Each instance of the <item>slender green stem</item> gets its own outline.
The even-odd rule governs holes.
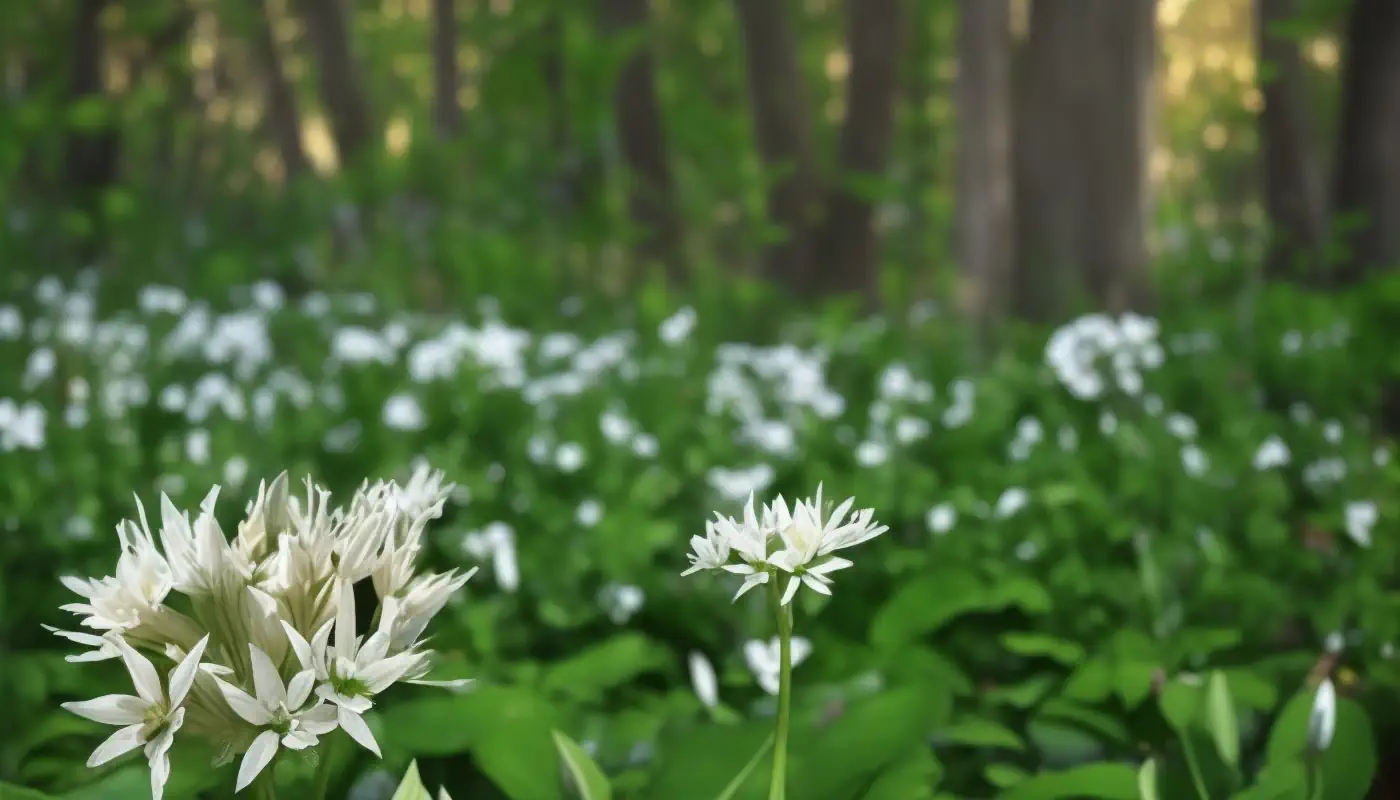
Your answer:
[[[1182,741],[1184,754],[1191,777],[1198,796],[1203,800],[1211,800],[1210,794],[1206,786],[1205,780],[1195,753],[1190,741],[1183,734]]]
[[[322,739],[324,743],[319,754],[313,787],[312,800],[326,800],[331,776],[331,758],[336,739],[333,732]]]
[[[1312,800],[1323,800],[1324,796],[1323,781],[1323,776],[1320,761],[1319,754],[1313,754],[1308,758],[1311,784],[1311,791],[1309,795]]]
[[[791,703],[791,652],[792,618],[789,609],[782,606],[781,601],[782,588],[777,580],[770,580],[768,587],[770,600],[777,622],[780,646],[780,676],[777,719],[774,740],[772,775],[768,800],[786,800],[787,752]]]

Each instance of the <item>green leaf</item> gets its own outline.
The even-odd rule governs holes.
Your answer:
[[[1366,797],[1378,766],[1373,729],[1365,709],[1353,699],[1339,697],[1337,701],[1335,734],[1330,747],[1319,756],[1319,763],[1322,771],[1327,800],[1361,800]],[[1284,708],[1270,733],[1267,749],[1268,765],[1302,762],[1307,749],[1306,730],[1313,699],[1313,691],[1304,691],[1296,694]]]
[[[1157,763],[1155,759],[1149,758],[1141,766],[1138,772],[1138,787],[1142,800],[1160,800],[1157,785]]]
[[[749,777],[753,774],[759,765],[772,749],[774,742],[774,736],[770,735],[752,757],[717,796],[715,800],[731,800],[748,781]]]
[[[1226,677],[1222,672],[1216,670],[1211,673],[1207,681],[1206,698],[1206,723],[1212,739],[1222,760],[1233,769],[1238,769],[1240,754],[1239,728],[1236,713]]]
[[[392,796],[390,800],[432,800],[432,797],[422,782],[415,759],[410,764],[401,782]]]
[[[1025,751],[1025,742],[1017,733],[995,722],[981,718],[966,718],[937,732],[938,738],[950,744],[973,747],[994,747],[1020,752]]]
[[[666,650],[655,642],[639,633],[624,633],[583,650],[572,657],[552,667],[546,674],[542,684],[545,690],[585,702],[598,699],[607,691],[629,683],[644,673],[664,668],[670,658]]]
[[[1074,666],[1085,658],[1084,648],[1074,642],[1042,634],[1015,632],[1010,632],[1002,636],[1001,642],[1006,649],[1015,654],[1030,657],[1046,657],[1066,666]]]
[[[49,800],[50,796],[36,790],[8,783],[0,782],[0,800]]]
[[[1138,800],[1137,772],[1130,765],[1117,763],[1095,763],[1072,768],[1057,772],[1044,772],[1029,778],[1000,795],[1005,800]]]
[[[899,759],[879,774],[859,800],[930,800],[933,796],[933,787],[937,785],[943,768],[926,745],[921,743],[912,749],[906,757]]]
[[[725,791],[735,775],[744,771],[756,752],[771,735],[772,723],[746,723],[738,725],[706,725],[686,730],[664,738],[659,742],[655,769],[647,786],[645,796],[654,800],[671,800],[675,798],[716,796]],[[764,793],[751,774],[733,798],[763,797]]]
[[[1029,777],[1029,773],[1019,767],[1010,764],[994,763],[986,767],[983,774],[988,782],[1000,789],[1006,789],[1024,782]]]
[[[588,754],[573,740],[558,730],[554,730],[552,734],[557,751],[567,767],[582,800],[611,800],[611,790],[606,776]]]
[[[937,687],[910,686],[887,691],[852,703],[846,712],[828,727],[813,734],[806,731],[795,732],[789,796],[796,798],[848,797],[912,747],[925,741],[927,734],[945,724],[951,712],[952,697]]]
[[[380,741],[384,748],[415,756],[446,756],[471,751],[479,767],[500,790],[515,800],[557,800],[561,795],[559,771],[552,732],[556,725],[553,709],[542,698],[526,689],[483,685],[466,694],[433,696],[392,706],[381,715],[384,723]]]

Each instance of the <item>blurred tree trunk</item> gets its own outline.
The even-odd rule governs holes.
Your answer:
[[[845,109],[838,148],[836,180],[827,193],[822,224],[816,236],[816,251],[821,267],[819,278],[822,291],[859,292],[872,304],[879,298],[878,239],[874,224],[874,203],[859,184],[883,177],[887,168],[893,136],[903,18],[901,0],[846,0],[847,40],[850,68],[845,89]]]
[[[1342,106],[1337,142],[1334,191],[1334,233],[1345,245],[1346,254],[1336,279],[1344,284],[1359,280],[1371,269],[1400,265],[1400,4],[1392,0],[1355,0],[1348,26],[1342,73]]]
[[[94,125],[66,129],[64,144],[65,183],[69,202],[87,213],[94,226],[100,228],[100,194],[117,179],[120,142],[117,130],[109,121],[100,120]],[[69,106],[101,99],[105,94],[103,74],[107,51],[106,38],[101,29],[101,16],[107,0],[80,0],[75,4],[70,39],[71,55],[68,91]],[[101,238],[100,230],[94,230],[94,234],[82,244],[82,258],[94,256]]]
[[[341,164],[347,164],[375,145],[376,135],[368,102],[367,89],[357,60],[354,55],[350,19],[343,0],[295,0],[305,22],[307,36],[315,58],[322,102],[325,106]]]
[[[1298,0],[1255,0],[1255,33],[1259,62],[1259,87],[1265,103],[1258,120],[1264,205],[1270,225],[1269,246],[1264,268],[1266,276],[1285,277],[1293,273],[1299,256],[1308,260],[1313,268],[1323,245],[1326,214],[1321,165],[1315,155],[1315,140],[1306,99],[1305,69],[1297,42],[1276,32],[1277,25],[1292,18],[1297,12]]]
[[[1116,311],[1146,303],[1146,250],[1148,113],[1155,62],[1155,0],[1032,0],[1029,36],[1021,63],[1016,120],[1016,178],[1017,308],[1032,318],[1053,320],[1068,314],[1083,294],[1107,310]]]
[[[460,72],[457,61],[458,45],[458,33],[455,0],[433,0],[432,42],[434,87],[434,118],[438,135],[444,139],[451,139],[457,134],[460,123],[460,106],[458,100],[460,84]]]
[[[310,172],[310,162],[304,148],[301,132],[301,116],[293,89],[287,78],[282,56],[273,25],[273,14],[267,0],[254,0],[257,10],[250,35],[257,70],[261,73],[267,110],[264,121],[267,133],[277,148],[288,180]]]
[[[975,320],[984,338],[1008,309],[1014,252],[1012,138],[1012,45],[1010,0],[960,0],[958,11],[958,64],[955,91],[956,115],[956,181],[955,250],[961,272],[961,298],[964,314]]]
[[[602,0],[602,26],[608,35],[640,35],[643,42],[622,67],[614,95],[614,113],[621,153],[627,172],[629,214],[642,236],[638,254],[643,261],[662,261],[672,282],[681,283],[685,277],[679,246],[681,231],[674,193],[674,183],[667,151],[665,131],[655,85],[648,0]]]
[[[799,65],[796,39],[784,0],[735,0],[735,9],[744,40],[747,79],[758,151],[774,182],[768,197],[768,220],[781,230],[780,240],[769,246],[765,255],[765,272],[769,278],[806,295],[817,292],[810,231],[819,218],[821,201],[817,157],[807,93]]]

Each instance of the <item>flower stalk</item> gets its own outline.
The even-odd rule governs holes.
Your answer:
[[[790,726],[792,655],[792,618],[790,607],[782,605],[779,582],[770,580],[767,585],[771,608],[775,614],[779,639],[779,660],[780,664],[778,706],[775,734],[772,774],[770,783],[769,800],[786,800],[787,750]]]

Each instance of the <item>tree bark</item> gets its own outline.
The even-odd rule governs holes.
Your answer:
[[[769,221],[780,229],[781,238],[766,249],[763,269],[769,278],[806,295],[819,291],[812,262],[813,248],[810,233],[820,214],[821,197],[815,144],[808,98],[799,65],[796,40],[784,0],[735,0],[735,10],[744,41],[747,79],[758,149],[765,166],[774,174],[767,205]]]
[[[1297,42],[1278,34],[1274,28],[1297,12],[1298,0],[1255,0],[1255,33],[1259,62],[1259,88],[1264,100],[1258,123],[1264,206],[1270,225],[1268,250],[1264,266],[1265,275],[1279,279],[1294,273],[1300,257],[1313,268],[1323,246],[1326,216],[1321,164],[1316,157],[1314,133],[1306,100],[1305,68]]]
[[[955,249],[961,270],[962,309],[986,337],[1009,307],[1014,251],[1011,46],[1011,0],[961,0],[958,10],[958,68],[955,86],[956,120],[956,186]]]
[[[296,0],[305,22],[308,39],[315,58],[321,98],[326,109],[340,162],[344,164],[355,160],[375,143],[376,137],[368,102],[367,91],[358,62],[354,55],[349,16],[342,0]]]
[[[1339,266],[1337,280],[1344,284],[1360,280],[1371,269],[1400,265],[1400,5],[1391,0],[1355,0],[1348,27],[1342,74],[1342,108],[1337,143],[1334,202],[1334,233],[1345,245],[1346,256]]]
[[[821,265],[820,283],[823,290],[860,292],[872,303],[878,298],[879,279],[878,240],[874,225],[874,205],[868,195],[852,185],[851,179],[881,177],[887,168],[892,143],[903,20],[901,0],[846,0],[847,40],[850,68],[846,84],[844,119],[840,134],[837,166],[841,173],[827,194],[822,225],[816,236],[816,253]]]
[[[272,11],[266,0],[253,0],[257,10],[250,35],[251,43],[264,84],[264,99],[267,106],[265,121],[266,133],[276,146],[288,180],[310,172],[310,162],[305,150],[301,133],[301,116],[295,95],[286,75],[281,51],[272,25]]]
[[[460,72],[457,61],[458,35],[455,0],[433,0],[432,42],[434,87],[434,118],[437,131],[440,137],[449,139],[457,135],[461,117],[458,99],[460,87]]]
[[[1150,94],[1155,62],[1155,0],[1033,0],[1030,31],[1021,67],[1016,132],[1017,307],[1027,316],[1051,321],[1065,316],[1083,296],[1099,307],[1119,311],[1145,303],[1147,297],[1145,233],[1147,212],[1146,172]]]
[[[630,217],[642,234],[638,254],[644,261],[661,260],[672,282],[681,283],[685,277],[679,251],[681,231],[675,202],[673,177],[667,151],[665,131],[654,79],[654,64],[650,37],[646,36],[642,45],[622,67],[614,95],[614,112],[621,155],[627,171],[627,192]],[[649,0],[603,0],[602,21],[605,32],[610,35],[646,32],[649,20]]]

